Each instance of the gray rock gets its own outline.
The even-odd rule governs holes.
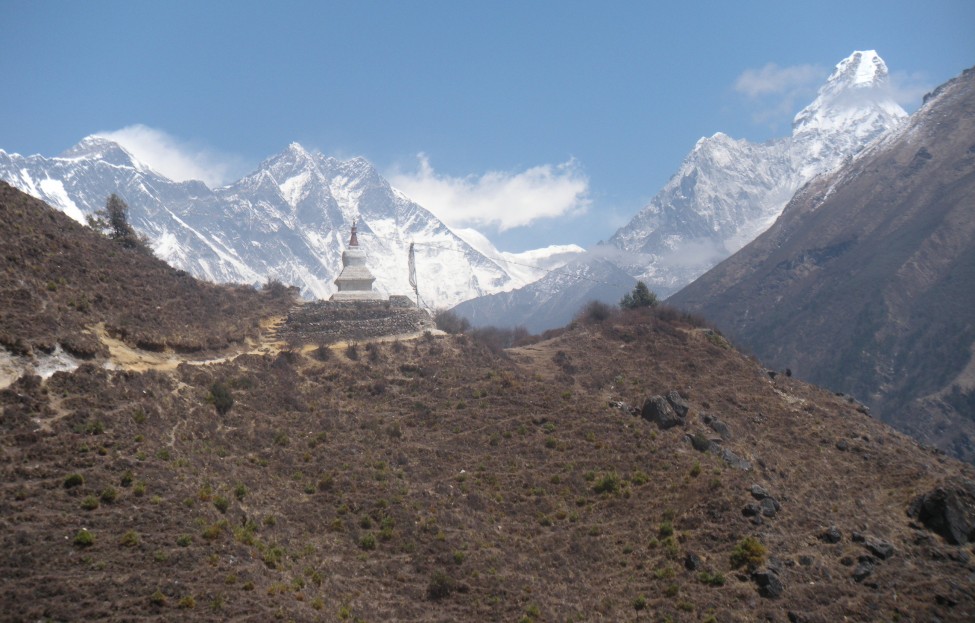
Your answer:
[[[879,540],[870,539],[866,541],[865,546],[871,553],[881,560],[886,560],[894,554],[894,547],[888,542]]]
[[[775,598],[780,596],[784,592],[784,587],[781,581],[775,573],[770,570],[766,569],[757,571],[752,574],[752,578],[756,583],[760,593],[763,597],[770,598]]]
[[[732,468],[738,469],[743,471],[747,471],[751,470],[751,463],[737,455],[727,448],[721,448],[720,454],[721,458],[727,462]]]
[[[819,538],[827,543],[838,543],[842,539],[842,535],[838,528],[831,526],[831,527],[822,532],[819,536]]]
[[[684,565],[687,570],[694,571],[700,569],[702,565],[702,561],[700,557],[695,554],[688,552],[685,557]]]
[[[766,517],[774,517],[781,507],[779,503],[774,498],[768,497],[763,499],[762,499],[760,503],[762,515]]]
[[[742,514],[747,517],[751,517],[758,516],[761,512],[762,508],[755,504],[749,503],[744,506],[742,510]]]
[[[689,405],[680,394],[677,390],[672,390],[667,394],[666,399],[671,406],[680,418],[685,418],[689,410]]]
[[[683,418],[679,417],[670,404],[667,399],[661,396],[652,396],[646,400],[641,411],[641,417],[651,422],[656,423],[659,428],[665,430],[683,423]]]
[[[939,488],[915,498],[908,509],[908,515],[919,520],[926,528],[942,536],[951,544],[962,545],[970,541],[975,541],[975,483],[967,482]]]
[[[874,571],[876,564],[876,560],[868,556],[861,556],[859,562],[852,575],[853,579],[857,582],[861,582],[869,576]]]
[[[723,440],[729,440],[733,437],[729,427],[725,423],[714,417],[710,416],[705,416],[703,419],[704,423],[719,435],[720,435]]]
[[[758,500],[762,500],[769,497],[769,492],[758,484],[754,484],[749,488],[750,492],[754,498]]]
[[[843,451],[847,451],[849,448],[849,444],[847,440],[843,439],[837,441],[835,445],[838,450]]]

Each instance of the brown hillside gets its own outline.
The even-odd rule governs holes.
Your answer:
[[[721,336],[669,314],[630,313],[575,326],[556,338],[499,355],[466,336],[433,337],[301,354],[245,355],[223,364],[180,367],[172,373],[108,371],[89,364],[47,380],[27,376],[0,394],[0,599],[2,620],[587,621],[970,621],[975,615],[970,545],[952,546],[905,514],[913,499],[947,482],[972,480],[972,468],[927,450],[860,412],[857,404],[779,374],[773,381],[759,365],[731,349]],[[682,423],[665,430],[626,407],[677,389],[690,408]],[[212,403],[227,388],[234,404],[221,415]],[[822,537],[832,526],[838,531],[835,544]]]
[[[796,195],[771,230],[668,300],[678,306],[707,316],[737,343],[770,365],[790,368],[799,376],[838,391],[851,393],[870,405],[877,416],[924,441],[932,443],[968,461],[975,461],[975,274],[975,70],[970,70],[938,89],[912,117],[906,127],[833,174],[814,181]]]
[[[292,304],[294,293],[280,286],[260,293],[251,288],[220,286],[199,281],[144,252],[126,248],[73,221],[64,214],[0,181],[0,345],[17,355],[52,351],[58,344],[72,354],[85,358],[106,354],[92,328],[103,323],[108,333],[134,346],[156,351],[168,348],[186,352],[220,349],[256,333],[259,318],[285,313]]]

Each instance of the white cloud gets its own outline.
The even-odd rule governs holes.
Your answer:
[[[502,231],[528,225],[538,220],[582,213],[588,206],[588,179],[573,160],[557,165],[540,165],[521,172],[506,172],[490,171],[478,176],[455,177],[437,173],[431,165],[426,155],[421,153],[418,157],[419,168],[412,172],[395,171],[389,177],[390,183],[452,226],[492,227]]]
[[[772,62],[759,69],[747,69],[736,79],[734,87],[737,92],[742,93],[751,98],[756,98],[768,95],[786,95],[799,90],[815,89],[828,73],[822,67],[808,64],[785,67],[780,67]]]
[[[925,94],[931,92],[934,88],[923,73],[917,72],[912,73],[906,72],[891,72],[889,76],[888,85],[891,97],[900,105],[910,112],[919,107]]]
[[[118,143],[138,160],[159,173],[175,181],[200,180],[212,188],[234,180],[234,175],[241,172],[243,162],[238,158],[197,146],[188,141],[178,139],[162,131],[140,124],[136,124],[112,131],[97,132],[97,135]]]
[[[734,84],[735,91],[745,96],[756,108],[751,116],[754,122],[775,124],[775,122],[791,118],[796,112],[797,102],[806,103],[812,99],[829,72],[825,67],[809,64],[781,67],[773,63],[769,63],[759,69],[747,69],[739,75]]]

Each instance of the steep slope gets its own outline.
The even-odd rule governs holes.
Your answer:
[[[376,289],[388,294],[410,293],[407,254],[411,241],[416,243],[416,266],[423,297],[432,305],[445,306],[476,296],[524,285],[524,274],[513,277],[499,263],[463,241],[433,215],[391,187],[366,160],[358,158],[342,161],[306,151],[296,143],[262,163],[255,172],[228,186],[211,190],[200,182],[174,182],[151,170],[114,142],[90,136],[57,158],[0,153],[0,179],[52,204],[76,220],[103,207],[108,194],[117,193],[130,204],[132,225],[148,236],[157,255],[174,266],[211,281],[258,284],[273,279],[299,287],[305,298],[327,298],[335,291],[334,280],[341,267],[340,258],[353,220],[357,219],[369,267],[377,277]]]
[[[733,139],[721,133],[699,140],[676,174],[631,222],[616,232],[608,243],[634,256],[624,266],[633,276],[642,279],[662,296],[668,296],[746,244],[771,225],[797,189],[817,175],[837,166],[875,139],[899,125],[907,115],[891,98],[887,86],[888,69],[875,51],[859,51],[840,62],[819,91],[817,98],[795,116],[792,136],[760,144]]]
[[[855,394],[874,408],[878,416],[922,440],[927,440],[967,460],[975,461],[975,375],[972,355],[975,344],[975,108],[975,71],[969,70],[930,95],[908,123],[835,173],[815,180],[795,196],[774,226],[758,239],[670,299],[672,303],[703,314],[770,365],[791,367],[798,375],[836,390]]]
[[[280,286],[259,292],[249,287],[220,286],[201,282],[142,251],[124,247],[7,184],[0,183],[0,347],[16,355],[29,357],[62,349],[75,357],[90,358],[104,351],[93,329],[97,326],[132,345],[152,350],[177,349],[186,352],[220,348],[254,335],[261,317],[284,313],[293,305],[295,293]]]

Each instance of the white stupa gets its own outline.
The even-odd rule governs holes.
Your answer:
[[[352,227],[349,245],[342,255],[343,269],[335,281],[338,291],[330,297],[331,301],[371,301],[382,300],[385,298],[378,292],[373,290],[372,286],[375,279],[366,265],[366,253],[358,246],[356,222]]]

